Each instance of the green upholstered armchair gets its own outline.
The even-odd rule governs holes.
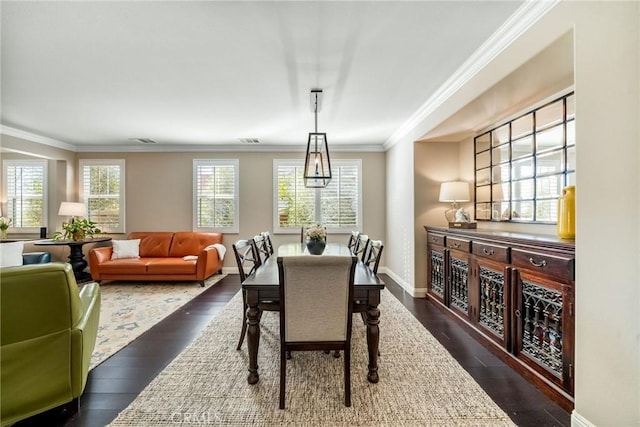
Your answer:
[[[1,268],[0,273],[1,340],[0,359],[0,394],[1,425],[5,426],[58,406],[71,403],[76,405],[85,387],[91,355],[96,341],[100,307],[100,287],[95,283],[89,283],[79,290],[70,265],[61,263],[47,263]]]

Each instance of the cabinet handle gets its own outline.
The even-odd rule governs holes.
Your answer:
[[[434,237],[433,236],[431,240],[434,242],[438,242],[440,240],[438,238]]]
[[[488,250],[485,248],[483,248],[483,253],[486,255],[492,255],[494,254],[494,250],[493,249],[489,250]]]
[[[461,246],[460,243],[454,242],[453,241],[452,246],[455,248],[459,248]]]
[[[538,267],[543,267],[547,265],[546,260],[543,260],[538,263],[534,259],[530,257],[529,260],[529,261],[533,266]]]
[[[520,317],[521,315],[521,314],[520,310],[516,310],[515,313],[516,317]]]

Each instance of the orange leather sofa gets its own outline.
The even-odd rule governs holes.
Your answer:
[[[203,286],[206,279],[215,273],[221,271],[223,262],[220,258],[219,253],[214,244],[222,244],[222,234],[218,233],[186,232],[133,232],[128,235],[129,240],[140,239],[139,252],[139,258],[112,259],[112,246],[94,248],[89,253],[89,265],[92,278],[99,283],[103,280],[149,281],[197,281]],[[197,255],[197,259],[183,259]]]

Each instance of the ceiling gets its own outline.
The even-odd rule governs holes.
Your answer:
[[[71,145],[79,151],[142,149],[135,137],[155,140],[154,149],[225,147],[242,147],[244,138],[259,139],[259,147],[301,148],[314,128],[314,116],[310,106],[310,89],[323,88],[323,105],[318,115],[318,131],[326,132],[330,146],[364,150],[379,149],[474,52],[522,5],[523,1],[349,1],[335,2],[313,1],[207,1],[33,2],[1,1],[2,70],[1,121],[4,130],[26,132]]]

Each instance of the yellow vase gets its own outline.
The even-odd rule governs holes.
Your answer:
[[[575,239],[575,186],[568,186],[563,189],[563,194],[558,200],[558,208],[557,231],[558,237],[565,239]]]

